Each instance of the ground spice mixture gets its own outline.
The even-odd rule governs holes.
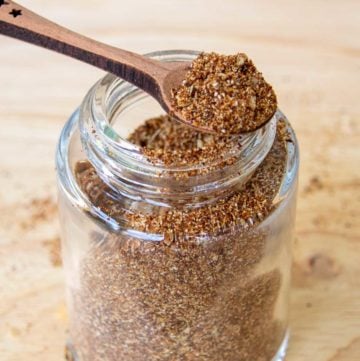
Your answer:
[[[152,163],[161,163],[167,166],[187,166],[212,163],[221,156],[229,155],[229,153],[238,154],[240,147],[240,137],[221,136],[197,131],[192,128],[175,121],[169,115],[163,115],[146,121],[133,132],[127,139],[131,142],[142,147],[142,151]]]
[[[241,148],[241,136],[221,136],[197,131],[193,128],[186,126],[176,121],[168,115],[161,116],[149,119],[136,129],[128,138],[131,142],[141,147],[142,152],[151,163],[164,165],[168,167],[190,167],[200,165],[198,168],[194,167],[190,170],[181,173],[173,172],[172,176],[178,179],[192,176],[205,174],[216,170],[223,169],[237,161],[237,156]]]
[[[271,86],[265,81],[262,75],[256,68],[253,63],[246,55],[241,53],[234,55],[222,55],[215,53],[201,53],[193,62],[181,86],[173,90],[172,97],[172,105],[184,120],[195,127],[221,134],[237,134],[256,130],[269,120],[277,110],[277,101],[275,93]]]
[[[286,158],[284,129],[279,127],[273,147],[253,176],[244,186],[226,197],[198,208],[172,207],[149,213],[124,211],[111,196],[111,190],[99,177],[89,162],[80,162],[76,168],[76,175],[79,184],[95,206],[101,209],[114,219],[126,219],[131,228],[141,231],[161,234],[165,237],[163,242],[148,242],[122,235],[111,233],[104,237],[93,233],[92,246],[81,264],[80,278],[81,288],[73,293],[71,338],[81,361],[115,361],[119,360],[144,361],[268,361],[274,356],[285,334],[285,325],[277,318],[275,310],[282,285],[282,276],[280,270],[275,268],[262,268],[261,264],[269,236],[265,230],[260,231],[255,226],[273,211],[273,201],[283,177]],[[147,121],[130,136],[130,140],[143,147],[143,152],[153,161],[154,157],[167,164],[183,163],[184,157],[202,159],[201,153],[211,155],[228,150],[228,146],[216,140],[205,140],[206,136],[187,129],[182,132],[182,142],[177,141],[181,125],[174,125],[164,116]],[[175,154],[175,158],[168,157],[169,152]]]

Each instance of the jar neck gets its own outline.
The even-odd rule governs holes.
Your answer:
[[[213,201],[225,195],[242,186],[251,176],[264,159],[271,148],[276,134],[276,123],[281,114],[277,111],[272,119],[260,129],[252,133],[240,136],[236,141],[239,146],[231,150],[217,159],[207,163],[184,166],[167,166],[150,162],[142,153],[139,147],[127,141],[125,136],[115,129],[125,128],[123,123],[126,113],[131,109],[139,109],[141,114],[134,114],[133,119],[143,116],[145,107],[143,102],[148,100],[149,96],[130,84],[112,75],[108,75],[92,87],[85,98],[80,109],[80,119],[79,124],[81,135],[82,144],[88,158],[101,178],[114,192],[131,199],[165,206],[177,204],[185,204],[189,206],[194,206]],[[148,54],[154,59],[164,61],[190,61],[196,57],[198,53],[181,51],[167,51]],[[159,115],[150,111],[143,119]]]

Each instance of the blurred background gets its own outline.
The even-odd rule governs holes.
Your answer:
[[[142,53],[167,49],[192,49],[227,53],[246,52],[277,91],[280,107],[290,120],[299,138],[301,153],[301,163],[296,237],[295,241],[291,322],[292,336],[287,361],[354,361],[360,359],[360,246],[360,149],[360,2],[356,0],[251,0],[130,0],[61,0],[19,0],[21,4],[69,28],[109,44]],[[61,128],[94,82],[104,75],[102,71],[68,58],[0,35],[0,332],[0,360],[53,361],[62,360],[67,324],[59,244],[59,230],[57,218],[54,152]]]

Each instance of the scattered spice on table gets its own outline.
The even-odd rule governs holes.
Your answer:
[[[55,201],[49,196],[44,198],[36,198],[32,199],[28,202],[22,205],[22,209],[26,210],[25,219],[20,222],[20,227],[24,230],[32,229],[35,226],[53,219],[57,212],[57,205]]]
[[[49,257],[51,264],[55,267],[59,267],[62,265],[61,250],[61,244],[60,237],[56,236],[56,237],[49,239],[43,241],[42,243],[47,249],[49,253]]]
[[[241,53],[234,55],[221,55],[214,52],[210,53],[201,53],[192,63],[183,83],[177,88],[172,91],[172,105],[185,121],[197,128],[220,134],[238,134],[256,130],[272,118],[277,108],[277,101],[275,93],[271,86],[265,80],[262,74],[258,71],[253,63],[245,54]]]

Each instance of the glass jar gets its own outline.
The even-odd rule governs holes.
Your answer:
[[[298,148],[294,133],[284,115],[278,110],[269,123],[255,132],[239,137],[238,146],[217,159],[193,165],[167,166],[150,162],[142,153],[140,148],[126,140],[127,136],[145,120],[161,113],[161,109],[154,99],[133,86],[111,75],[107,75],[94,85],[62,131],[57,152],[57,167],[63,255],[70,323],[70,339],[67,358],[82,361],[163,361],[167,360],[234,361],[281,360],[284,356],[288,338],[288,300],[290,280],[292,234],[294,225],[298,166]],[[152,58],[164,61],[192,60],[198,53],[186,51],[165,51],[148,54]]]

